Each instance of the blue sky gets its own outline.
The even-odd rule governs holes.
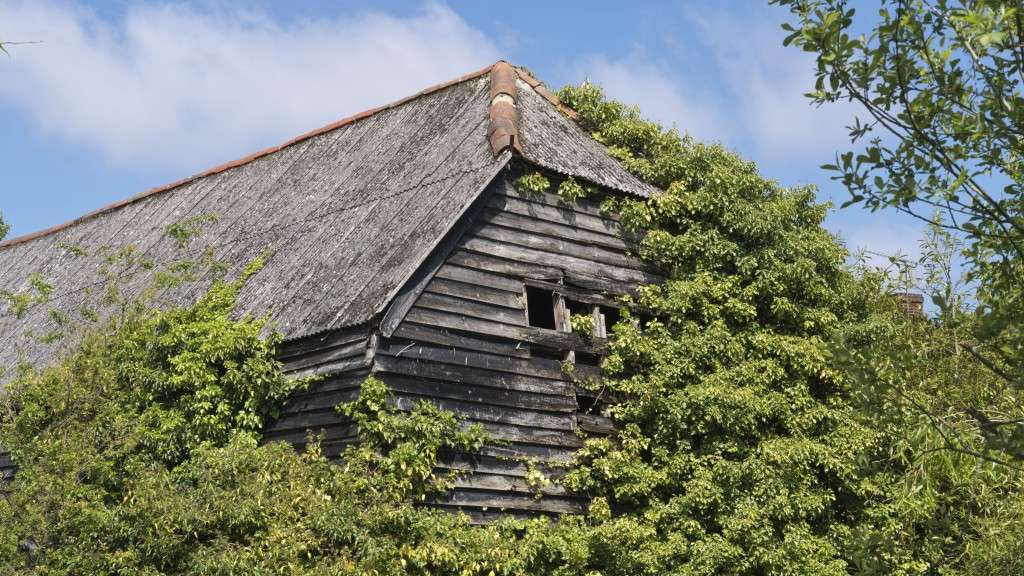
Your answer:
[[[13,46],[11,58],[0,58],[0,208],[16,236],[68,220],[89,210],[255,151],[358,111],[396,99],[503,58],[525,66],[554,88],[588,79],[603,85],[612,97],[639,105],[646,115],[704,140],[718,141],[757,162],[762,172],[786,185],[816,184],[824,198],[841,205],[846,193],[818,168],[848,143],[844,126],[858,110],[849,106],[815,109],[800,95],[814,84],[810,57],[782,44],[784,11],[757,1],[612,3],[591,1],[435,2],[392,0],[371,3],[291,1],[81,2],[4,0],[0,7],[0,39],[39,40],[40,44]],[[921,228],[916,222],[895,214],[870,214],[853,207],[831,214],[827,224],[854,248],[914,254]]]

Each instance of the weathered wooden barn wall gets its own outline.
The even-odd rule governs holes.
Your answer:
[[[590,393],[579,392],[562,365],[570,352],[575,352],[575,374],[597,377],[601,337],[585,343],[562,322],[550,329],[529,325],[526,287],[552,290],[552,315],[558,317],[558,300],[585,307],[602,304],[615,309],[615,298],[657,278],[645,265],[627,253],[630,247],[619,232],[616,218],[601,213],[594,202],[583,200],[568,204],[553,194],[521,194],[506,178],[500,178],[487,190],[486,203],[390,337],[380,339],[372,369],[390,388],[400,406],[410,407],[425,398],[471,422],[480,423],[492,437],[507,444],[487,447],[480,455],[450,454],[443,459],[443,468],[474,471],[457,482],[457,490],[434,501],[439,506],[461,509],[480,521],[497,514],[564,513],[581,512],[585,503],[554,483],[538,491],[526,482],[527,465],[521,458],[532,458],[539,462],[565,462],[581,444],[578,430],[604,431],[611,425],[602,416],[586,414]],[[547,472],[557,479],[556,467]]]
[[[319,438],[321,451],[328,457],[334,458],[347,446],[356,440],[356,429],[335,410],[339,404],[352,401],[358,396],[361,384],[370,375],[371,357],[369,353],[370,324],[364,324],[284,343],[279,353],[286,374],[293,377],[316,376],[320,377],[307,388],[292,395],[279,417],[266,428],[263,441],[286,441],[300,450],[305,448],[311,434]]]
[[[517,514],[576,512],[585,504],[556,485],[542,487],[539,500],[526,480],[529,468],[520,456],[547,462],[566,461],[580,444],[578,430],[607,431],[610,424],[590,409],[592,394],[580,390],[562,368],[566,360],[576,361],[576,374],[596,376],[602,346],[600,321],[596,340],[586,342],[569,330],[569,312],[614,315],[614,297],[657,278],[632,256],[613,216],[602,215],[592,200],[566,204],[552,194],[519,194],[510,183],[509,162],[523,163],[599,185],[609,192],[644,198],[657,192],[624,169],[532,76],[501,63],[312,132],[281,145],[116,204],[55,228],[0,244],[0,288],[20,292],[34,273],[58,287],[49,304],[22,316],[0,315],[0,366],[13,366],[20,358],[41,366],[53,361],[57,351],[27,333],[46,333],[52,323],[50,308],[70,314],[79,309],[95,278],[95,261],[77,258],[65,245],[93,252],[104,247],[135,246],[144,258],[162,263],[197,254],[182,254],[167,228],[198,218],[205,222],[194,246],[208,246],[236,272],[266,250],[267,263],[241,291],[238,311],[259,315],[271,309],[273,323],[286,339],[280,355],[290,375],[320,374],[325,377],[295,395],[266,431],[267,441],[282,440],[302,449],[310,432],[320,435],[324,454],[334,457],[356,439],[356,430],[335,411],[337,404],[355,398],[364,379],[373,372],[387,382],[399,407],[409,408],[425,398],[486,429],[500,442],[478,455],[446,454],[444,468],[474,471],[436,505],[465,511],[483,521],[502,511]],[[187,306],[204,288],[197,285],[164,295],[167,301]],[[0,448],[0,477],[13,475],[14,466]],[[140,274],[125,292],[135,294],[148,280]],[[546,314],[536,302],[537,293],[548,299]],[[495,118],[505,123],[495,141]]]

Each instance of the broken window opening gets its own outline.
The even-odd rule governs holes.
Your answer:
[[[553,291],[535,287],[527,286],[526,289],[528,321],[530,326],[552,330],[556,329],[555,314],[555,296]]]

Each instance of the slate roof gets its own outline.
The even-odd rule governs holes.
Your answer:
[[[54,350],[36,338],[55,328],[49,309],[72,313],[88,301],[97,285],[96,259],[77,257],[62,246],[86,248],[134,246],[141,257],[160,262],[187,257],[166,234],[167,226],[207,214],[218,215],[189,246],[213,247],[218,258],[239,268],[266,250],[269,256],[265,267],[245,286],[239,301],[239,312],[261,314],[271,310],[273,324],[289,339],[366,322],[382,312],[398,290],[515,153],[535,164],[620,191],[645,196],[653,190],[623,170],[601,145],[586,134],[543,86],[520,70],[501,62],[392,104],[353,116],[278,146],[113,205],[66,224],[0,244],[0,290],[23,291],[35,272],[56,288],[50,302],[19,318],[8,314],[0,317],[0,367],[47,360]],[[185,303],[197,298],[201,285],[169,293],[170,301]],[[128,290],[138,290],[149,280],[141,276],[125,282]]]

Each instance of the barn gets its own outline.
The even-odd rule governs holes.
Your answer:
[[[126,200],[51,229],[8,241],[0,247],[0,290],[19,292],[36,273],[56,288],[47,306],[0,317],[0,366],[49,362],[55,346],[38,336],[52,330],[52,308],[72,314],[96,291],[95,261],[78,258],[68,248],[133,247],[138,255],[154,261],[179,257],[180,246],[166,233],[169,226],[214,215],[202,228],[198,243],[238,270],[262,252],[268,255],[266,266],[242,289],[240,313],[271,314],[273,326],[286,338],[279,356],[291,376],[322,375],[315,385],[290,399],[284,414],[266,429],[266,438],[303,446],[311,432],[321,434],[324,453],[335,455],[355,439],[355,430],[333,408],[357,395],[362,381],[372,373],[387,384],[397,405],[404,408],[426,399],[486,429],[497,442],[476,454],[445,454],[443,467],[463,471],[455,489],[432,504],[463,511],[482,521],[496,514],[554,514],[580,512],[584,503],[554,482],[537,492],[526,480],[527,462],[556,463],[570,458],[585,433],[606,433],[612,424],[601,414],[595,394],[576,384],[576,377],[598,377],[604,337],[618,316],[618,297],[660,278],[659,273],[633,255],[634,240],[620,230],[617,217],[599,209],[601,196],[616,195],[644,198],[657,192],[630,174],[575,121],[575,114],[527,72],[503,61],[402,100],[335,123],[278,146]],[[569,201],[555,194],[517,189],[517,176],[539,170],[556,183],[569,177],[596,190],[587,198]],[[582,337],[570,329],[569,314],[592,315],[593,337]],[[174,291],[175,302],[193,302],[201,287]],[[9,475],[16,471],[10,458],[0,453],[0,470]],[[145,279],[126,278],[129,289]]]

